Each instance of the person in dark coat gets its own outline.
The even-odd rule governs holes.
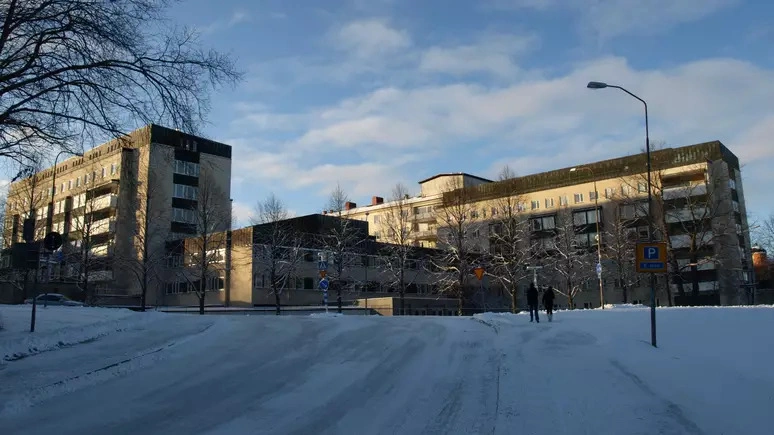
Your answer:
[[[547,316],[550,323],[552,320],[553,313],[553,309],[555,294],[551,286],[549,286],[543,295],[542,300],[544,306],[547,312]]]
[[[527,292],[527,302],[529,306],[530,316],[530,322],[537,321],[539,324],[538,303],[538,292],[534,284],[535,283],[531,283],[529,288]],[[532,317],[534,312],[534,318]]]

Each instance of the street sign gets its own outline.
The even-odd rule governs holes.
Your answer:
[[[327,271],[325,270],[321,270],[319,271],[320,277],[321,278],[325,278],[327,274]]]
[[[477,267],[473,269],[473,271],[476,276],[478,280],[482,280],[483,276],[484,276],[485,270],[483,267]]]
[[[61,235],[57,232],[50,232],[45,235],[44,241],[44,247],[50,251],[54,251],[58,249],[62,246],[63,240]]]
[[[319,281],[319,288],[322,290],[327,290],[329,286],[329,281],[326,279],[324,278]]]
[[[665,242],[656,242],[654,243],[637,243],[636,248],[636,271],[639,273],[663,273],[667,272],[667,248]]]
[[[328,262],[326,261],[319,261],[318,264],[318,270],[323,271],[328,269]]]
[[[598,278],[600,278],[602,273],[602,267],[601,263],[597,263],[596,266],[596,271]]]

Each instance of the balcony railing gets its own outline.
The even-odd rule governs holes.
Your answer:
[[[431,212],[421,212],[413,215],[412,218],[415,222],[435,222],[437,218],[435,213]]]

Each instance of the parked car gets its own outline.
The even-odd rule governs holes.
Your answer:
[[[42,294],[37,296],[37,304],[59,305],[68,306],[85,306],[82,302],[72,300],[61,294],[55,293],[49,293],[47,294]],[[25,304],[32,304],[32,298],[25,300]]]

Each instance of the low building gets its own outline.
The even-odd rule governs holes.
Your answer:
[[[276,304],[274,288],[278,290],[281,305],[319,305],[323,303],[323,293],[320,289],[321,273],[321,262],[325,263],[324,277],[329,283],[329,305],[335,305],[337,289],[341,288],[343,304],[350,304],[366,295],[370,298],[393,296],[400,291],[395,274],[391,270],[387,253],[391,245],[378,242],[368,235],[368,222],[341,218],[328,215],[314,214],[286,220],[276,224],[268,223],[212,234],[206,263],[209,271],[205,304],[233,306],[270,306]],[[198,305],[199,273],[195,272],[201,239],[188,238],[178,253],[177,267],[168,276],[161,305],[189,306]],[[434,295],[433,277],[428,271],[425,263],[435,250],[411,247],[411,259],[404,267],[406,295]],[[348,237],[349,246],[342,250],[344,259],[337,258],[335,249],[331,248],[335,237]],[[282,231],[295,237],[279,237],[274,232],[279,224]],[[343,225],[347,228],[344,236],[340,232]]]

